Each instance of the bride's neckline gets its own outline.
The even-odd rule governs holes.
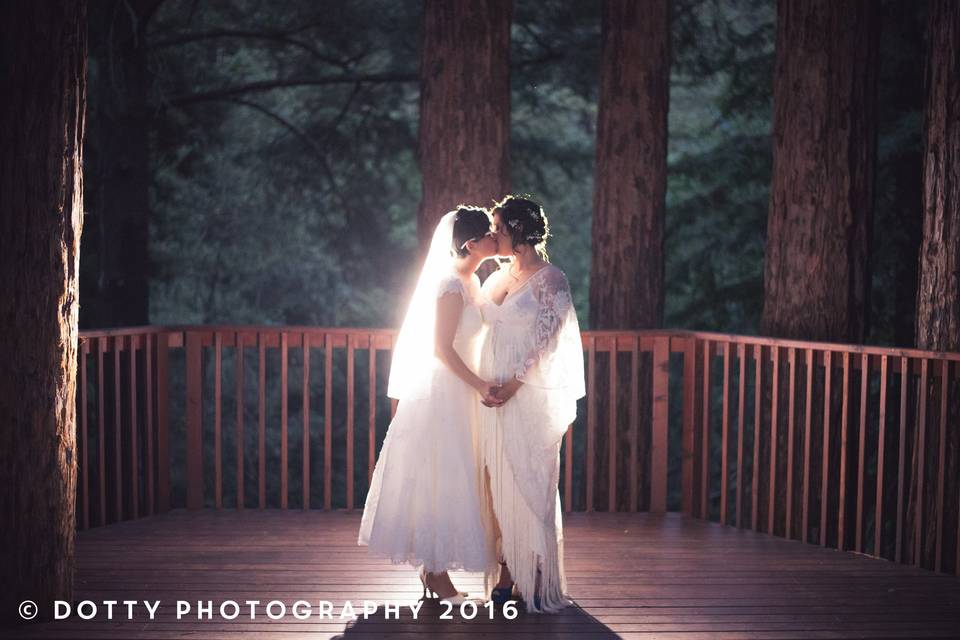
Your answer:
[[[540,267],[529,276],[515,289],[507,293],[502,301],[498,303],[492,300],[491,301],[499,307],[504,305],[508,299],[514,298],[518,292],[524,288],[532,279],[545,269],[552,265],[548,263]]]

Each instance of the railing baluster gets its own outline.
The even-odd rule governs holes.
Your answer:
[[[729,402],[729,369],[730,341],[723,341],[723,393],[721,401],[722,417],[721,446],[721,491],[720,514],[720,523],[726,525],[727,521],[728,467],[728,447],[729,415],[730,411]]]
[[[355,392],[355,339],[353,333],[347,335],[347,427],[346,458],[346,477],[347,509],[354,509],[354,414]]]
[[[802,489],[802,523],[801,542],[808,543],[810,492],[810,477],[811,473],[810,460],[813,401],[812,389],[813,383],[814,353],[812,349],[806,348],[805,356],[806,379],[804,441]]]
[[[837,547],[840,551],[845,549],[846,494],[847,463],[848,417],[849,393],[849,370],[850,352],[844,351],[842,356],[843,376],[843,386],[840,445],[840,472],[839,487],[838,543]]]
[[[618,415],[617,406],[618,385],[617,376],[618,345],[616,335],[611,340],[611,344],[608,376],[608,506],[607,511],[612,512],[616,511],[617,459],[618,429],[617,424]]]
[[[332,375],[333,345],[332,335],[328,332],[324,337],[325,361],[324,404],[324,509],[328,510],[332,508],[332,389],[333,384]]]
[[[925,461],[925,454],[926,408],[927,402],[928,368],[929,362],[927,358],[921,358],[921,365],[920,389],[918,394],[919,412],[919,422],[916,437],[916,449],[918,458],[917,479],[917,488],[915,506],[915,546],[913,564],[917,566],[922,566],[923,516]]]
[[[215,466],[215,509],[222,509],[222,452],[221,429],[222,411],[221,407],[222,401],[222,389],[221,385],[222,367],[222,335],[219,331],[214,334],[214,358],[215,362],[214,383],[214,444]]]
[[[587,447],[586,509],[589,513],[594,510],[594,456],[595,404],[594,400],[595,392],[595,363],[596,339],[593,335],[588,338],[587,394]]]
[[[754,418],[753,456],[752,465],[751,523],[752,531],[759,531],[759,480],[761,468],[760,451],[762,397],[763,393],[762,384],[763,345],[757,344],[752,346],[755,363]]]
[[[742,528],[743,496],[744,464],[743,452],[744,442],[745,407],[745,399],[746,345],[741,341],[737,344],[738,374],[738,404],[737,431],[736,494],[736,507],[735,524],[736,528]]]
[[[943,572],[942,557],[943,529],[943,516],[945,485],[946,481],[945,472],[946,465],[947,411],[948,382],[949,378],[949,360],[941,360],[940,415],[938,445],[939,450],[938,465],[937,505],[936,510],[937,516],[935,536],[935,550],[934,571]]]
[[[168,391],[169,333],[158,333],[157,338],[157,438],[158,448],[157,453],[158,475],[158,512],[164,513],[170,510],[170,484],[171,462],[169,452],[169,396]]]
[[[101,527],[106,525],[106,473],[105,460],[106,456],[105,449],[105,387],[104,354],[109,338],[105,336],[97,339],[98,385],[98,457],[99,475],[99,519]]]
[[[280,476],[280,509],[288,509],[289,491],[288,428],[288,333],[283,331],[280,334],[280,353],[281,363],[280,375],[281,379],[280,384],[281,415],[280,434],[281,471]]]
[[[262,509],[266,508],[266,478],[265,455],[265,343],[266,337],[262,330],[257,332],[258,352],[258,507]]]
[[[694,486],[694,479],[693,470],[695,458],[695,421],[697,349],[697,341],[694,337],[685,338],[683,385],[683,409],[681,465],[682,513],[693,516]]]
[[[146,499],[147,503],[146,514],[153,515],[155,495],[154,488],[154,456],[153,413],[154,409],[153,398],[153,354],[154,334],[147,333],[144,338],[145,368],[146,379],[145,384],[146,397],[145,402],[146,428]]]
[[[653,391],[652,424],[653,428],[651,452],[650,512],[665,512],[667,507],[667,481],[669,397],[669,360],[670,354],[669,337],[658,336],[654,339],[653,360]]]
[[[236,389],[235,393],[236,411],[235,425],[236,453],[236,500],[237,508],[243,510],[245,506],[244,480],[245,478],[244,465],[244,358],[243,334],[239,330],[236,334],[236,362],[235,381]]]
[[[820,533],[820,546],[827,546],[828,509],[829,473],[830,466],[829,462],[831,422],[831,403],[832,355],[830,351],[823,351],[825,373],[824,386],[822,466]]]
[[[876,485],[874,531],[874,555],[882,558],[883,500],[885,444],[885,432],[887,393],[888,355],[882,355],[880,362],[880,390],[878,428],[878,448],[876,472]]]
[[[137,336],[131,335],[129,339],[130,352],[129,357],[130,379],[130,426],[131,442],[130,446],[131,478],[131,506],[133,519],[139,518],[139,476],[138,453],[138,438],[137,399],[136,350]]]
[[[779,346],[772,346],[770,350],[772,365],[772,374],[771,383],[772,387],[771,404],[770,458],[769,463],[768,504],[768,514],[767,533],[775,536],[776,512],[776,489],[778,450],[777,435],[778,427],[779,373]]]
[[[910,360],[903,355],[900,359],[901,380],[900,389],[900,414],[898,450],[897,516],[895,550],[895,562],[903,563],[904,494],[905,484],[905,468],[907,412],[908,394],[908,387],[910,379]]]
[[[201,335],[197,330],[186,331],[186,405],[186,453],[187,509],[199,509],[203,507],[202,438],[202,358]]]
[[[703,343],[703,385],[701,455],[701,479],[700,518],[708,520],[710,516],[709,501],[710,471],[710,439],[709,435],[710,419],[710,390],[711,341],[707,338]]]
[[[83,339],[79,350],[80,364],[81,410],[81,436],[80,440],[81,454],[81,494],[82,514],[81,525],[83,529],[89,529],[89,504],[90,500],[89,491],[89,457],[88,453],[89,441],[88,433],[87,376],[86,356],[89,352],[89,341]]]
[[[865,463],[866,437],[866,419],[868,396],[869,370],[869,354],[863,353],[861,357],[861,385],[858,454],[857,479],[857,496],[856,519],[855,547],[857,552],[863,552],[862,536],[863,514],[863,505],[864,501],[863,490],[866,472]]]
[[[303,358],[302,400],[303,446],[302,488],[303,500],[303,510],[310,510],[310,402],[309,381],[310,359],[310,334],[305,331],[302,334]]]
[[[122,433],[120,363],[120,353],[122,346],[123,336],[116,336],[113,341],[114,402],[114,444],[115,477],[114,484],[115,496],[116,522],[123,521],[122,460]]]
[[[788,352],[789,380],[788,385],[789,396],[788,401],[787,461],[785,525],[784,538],[792,539],[793,509],[793,496],[794,490],[793,471],[795,425],[794,419],[795,407],[796,352],[794,347],[789,347]]]

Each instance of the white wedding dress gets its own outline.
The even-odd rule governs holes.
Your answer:
[[[558,488],[561,440],[576,414],[576,400],[584,395],[583,351],[580,333],[566,277],[556,266],[546,265],[527,279],[498,305],[486,298],[482,309],[488,329],[483,345],[479,373],[481,378],[502,383],[515,376],[525,384],[499,409],[480,412],[479,451],[482,464],[489,473],[489,487],[494,511],[501,534],[499,550],[527,604],[527,610],[553,612],[569,604],[563,562],[563,536],[560,499]],[[503,268],[489,277],[482,291],[491,291],[507,270]],[[534,597],[538,569],[542,572],[539,610]]]
[[[476,429],[480,407],[479,394],[438,360],[425,355],[416,373],[425,376],[424,388],[401,399],[380,451],[365,504],[358,540],[359,545],[368,545],[370,551],[387,557],[395,563],[408,563],[434,573],[448,570],[487,571],[496,564],[491,541],[485,530],[481,506],[480,474],[475,449]],[[478,302],[480,298],[479,280],[474,273],[467,283],[451,272],[438,278],[431,297],[434,301],[446,293],[456,293],[463,298],[463,312],[456,331],[453,346],[466,365],[474,371],[478,369],[480,344],[484,327]]]

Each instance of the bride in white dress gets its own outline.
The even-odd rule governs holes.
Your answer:
[[[569,604],[563,562],[563,539],[560,498],[558,488],[561,440],[567,428],[575,419],[577,400],[585,395],[582,341],[567,279],[561,270],[547,261],[544,246],[549,233],[542,207],[529,199],[509,196],[493,209],[500,255],[514,258],[484,281],[484,318],[489,328],[482,347],[480,376],[503,384],[496,394],[503,404],[494,410],[481,411],[479,445],[493,518],[487,527],[494,532],[501,567],[499,575],[486,575],[498,581],[490,599],[500,603],[511,598],[514,586],[522,595],[530,612],[554,612]]]
[[[488,572],[496,565],[492,541],[485,531],[481,505],[486,507],[475,449],[476,428],[481,399],[492,405],[499,404],[489,383],[477,376],[483,322],[478,303],[481,295],[476,270],[480,263],[496,254],[497,243],[492,232],[489,214],[483,209],[462,206],[444,216],[436,228],[427,257],[393,352],[387,395],[400,401],[382,446],[372,478],[360,526],[358,543],[394,561],[420,567],[425,597],[427,589],[455,604],[466,596],[454,587],[446,571],[456,569]]]

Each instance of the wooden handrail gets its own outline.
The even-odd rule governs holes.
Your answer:
[[[960,512],[956,478],[947,478],[947,438],[957,421],[951,412],[959,353],[790,340],[686,330],[583,331],[588,394],[563,441],[560,488],[564,510],[674,510],[729,525],[956,573],[960,540],[945,545]],[[377,328],[223,325],[163,325],[80,332],[78,527],[161,513],[173,506],[226,508],[360,508],[376,457],[376,448],[397,405],[384,398],[386,373],[396,330]],[[248,437],[245,417],[255,409],[256,446]],[[300,482],[289,482],[292,464],[300,464]],[[300,428],[301,439],[291,438],[287,428]],[[312,366],[321,366],[323,375],[309,375]],[[322,412],[312,409],[322,392]],[[311,450],[324,452],[315,465]],[[243,364],[255,352],[255,364]]]

